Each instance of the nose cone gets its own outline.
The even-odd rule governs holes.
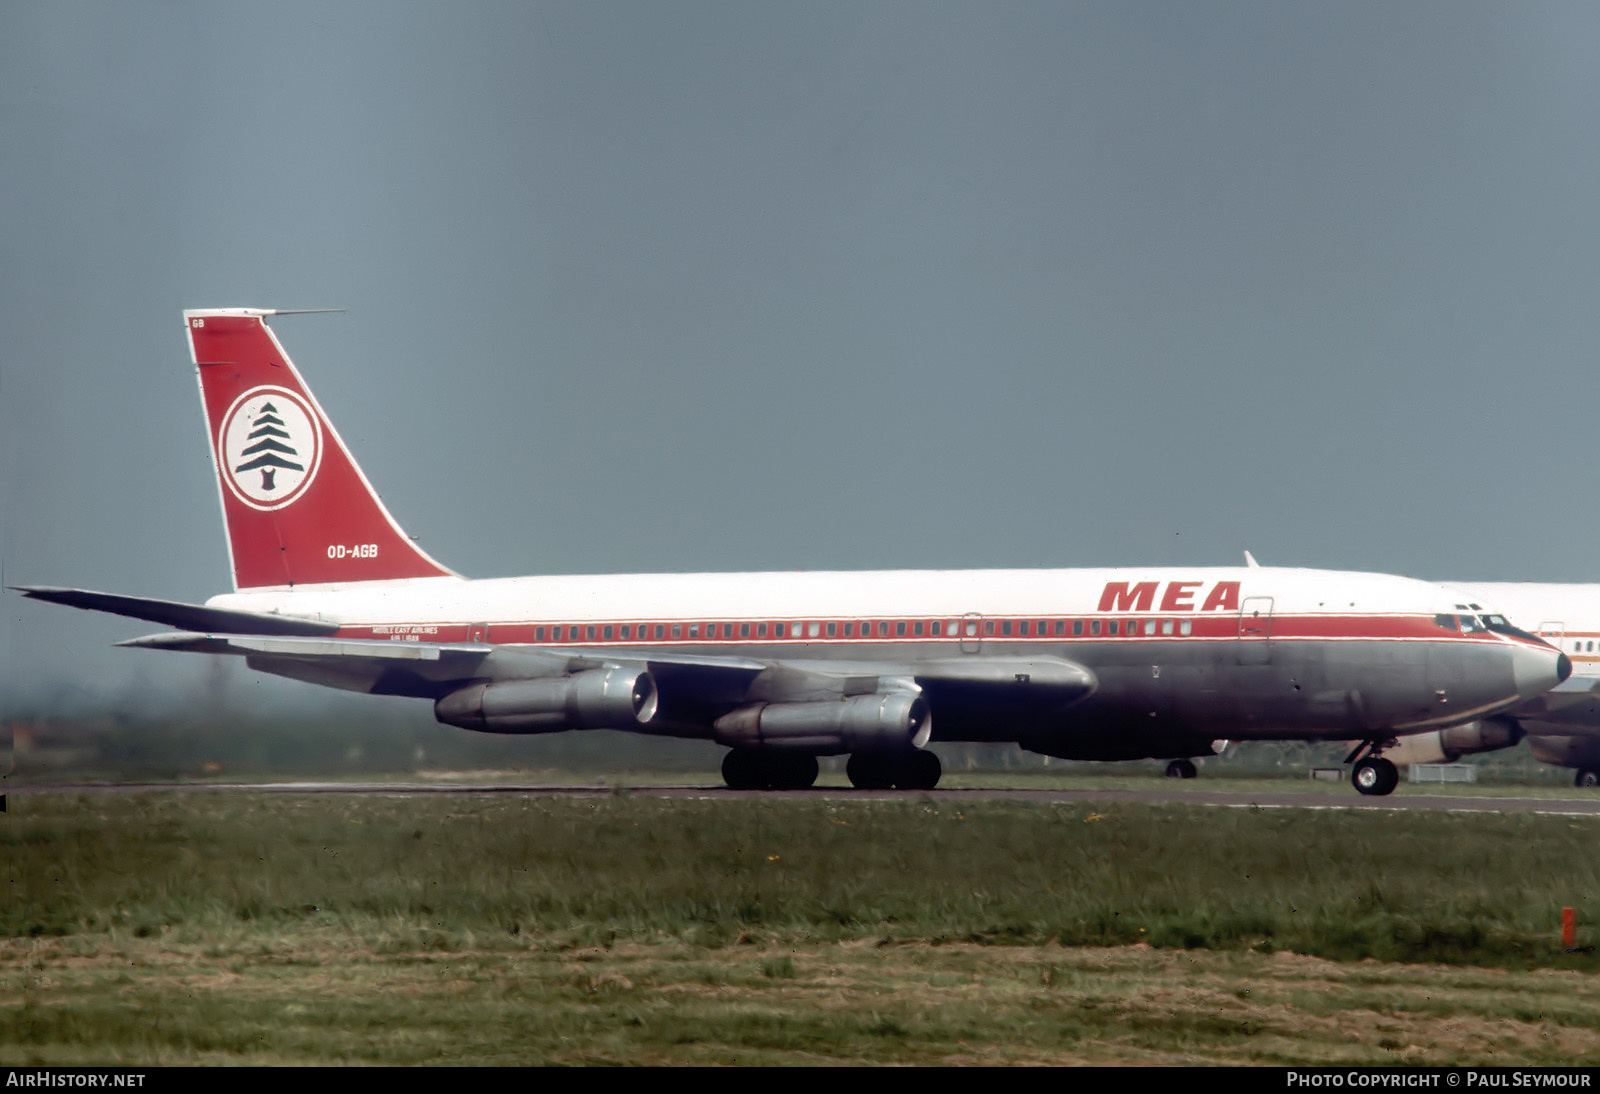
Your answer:
[[[1513,674],[1516,691],[1522,698],[1527,699],[1540,695],[1566,680],[1571,674],[1571,661],[1566,655],[1547,644],[1515,643],[1512,653]]]

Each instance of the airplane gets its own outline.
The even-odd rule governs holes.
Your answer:
[[[1543,695],[1572,672],[1568,655],[1513,627],[1480,628],[1435,584],[1389,575],[1267,567],[675,574],[465,579],[417,547],[390,515],[266,322],[281,310],[217,307],[183,311],[227,533],[234,588],[200,605],[47,585],[19,587],[30,598],[118,614],[177,629],[121,642],[119,646],[242,657],[249,668],[330,687],[429,700],[440,723],[490,733],[541,733],[600,728],[710,740],[727,747],[721,773],[731,789],[801,789],[815,784],[819,756],[849,755],[845,771],[856,788],[933,789],[943,773],[929,741],[1010,742],[1051,757],[1090,760],[1171,759],[1169,773],[1192,778],[1194,757],[1214,754],[1220,739],[1361,740],[1351,779],[1361,794],[1389,794],[1399,777],[1384,753],[1406,735],[1478,721]]]
[[[1496,610],[1532,629],[1535,634],[1566,653],[1573,665],[1571,676],[1550,691],[1488,718],[1407,738],[1389,757],[1397,763],[1453,762],[1463,756],[1511,747],[1526,738],[1534,757],[1544,763],[1576,769],[1574,784],[1582,789],[1600,786],[1600,655],[1595,645],[1600,636],[1600,584],[1482,583],[1450,583],[1441,587],[1456,594],[1458,612],[1476,615],[1484,624],[1502,618],[1486,611],[1481,605],[1492,603]]]

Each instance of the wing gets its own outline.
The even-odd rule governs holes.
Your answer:
[[[1090,669],[1066,659],[965,657],[919,661],[837,661],[701,655],[650,650],[607,650],[363,640],[305,636],[180,632],[137,637],[120,646],[239,656],[253,669],[341,689],[433,699],[440,720],[477,729],[519,733],[578,728],[618,728],[683,736],[724,738],[718,723],[739,712],[779,706],[809,726],[844,716],[886,718],[884,699],[890,696],[923,698],[933,714],[979,706],[1002,716],[1056,710],[1091,695],[1098,683]],[[897,719],[925,722],[901,702]]]
[[[1526,702],[1506,713],[1514,718],[1531,734],[1544,734],[1600,735],[1600,681],[1593,677],[1572,676],[1549,691]]]

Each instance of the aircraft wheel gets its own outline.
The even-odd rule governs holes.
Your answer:
[[[797,790],[811,788],[815,783],[819,773],[819,765],[816,757],[808,754],[773,755],[769,760],[772,771],[771,785],[774,790]]]
[[[937,755],[929,750],[916,750],[905,757],[899,765],[894,784],[902,789],[913,790],[930,790],[936,787],[942,774],[942,765]]]
[[[1600,772],[1593,769],[1585,768],[1578,771],[1575,777],[1574,785],[1579,788],[1592,788],[1600,786]]]
[[[1165,774],[1167,778],[1190,779],[1197,777],[1197,769],[1192,761],[1186,758],[1172,760],[1167,766]]]
[[[1398,771],[1393,763],[1381,757],[1373,757],[1369,756],[1356,764],[1352,771],[1352,782],[1357,791],[1364,795],[1381,796],[1390,794],[1398,784],[1399,778]]]
[[[733,749],[725,757],[722,764],[722,773],[725,783],[730,789],[739,790],[765,789],[769,781],[766,759],[760,752],[748,749]]]
[[[894,772],[893,765],[889,758],[880,753],[859,752],[851,755],[846,767],[846,773],[852,785],[857,788],[875,790],[890,789],[894,783]]]

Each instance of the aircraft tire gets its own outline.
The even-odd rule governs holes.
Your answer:
[[[771,771],[771,788],[777,790],[797,790],[808,789],[814,786],[819,773],[819,765],[816,756],[803,754],[777,754],[768,758],[768,765]]]
[[[1356,764],[1352,771],[1352,784],[1360,794],[1372,796],[1384,796],[1389,794],[1398,786],[1399,777],[1398,770],[1392,762],[1380,757],[1369,756]]]
[[[900,789],[915,790],[931,790],[936,787],[942,775],[942,764],[937,755],[931,751],[919,749],[906,756],[897,767],[894,784]]]
[[[880,753],[859,752],[852,754],[846,765],[846,773],[852,785],[858,789],[881,790],[893,788],[895,778],[894,766],[890,758]]]
[[[1585,768],[1578,771],[1574,780],[1574,785],[1579,788],[1592,788],[1600,786],[1600,772],[1590,768]]]
[[[759,751],[748,749],[732,749],[724,758],[721,768],[725,784],[732,790],[754,790],[767,788],[770,777],[765,757]]]
[[[1197,768],[1191,760],[1184,758],[1172,760],[1167,766],[1165,774],[1167,778],[1188,779],[1197,778]]]

